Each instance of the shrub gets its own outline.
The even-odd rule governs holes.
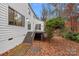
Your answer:
[[[52,37],[52,34],[54,33],[52,33],[54,29],[60,28],[61,30],[64,26],[64,22],[63,18],[59,17],[51,19],[50,19],[45,22],[45,30],[47,34],[49,39],[53,38]]]
[[[79,32],[76,37],[78,39],[75,41],[79,42]]]
[[[56,17],[58,18],[49,19],[51,20],[46,21],[46,27],[59,28],[63,28],[64,26],[64,19],[60,17]]]
[[[60,33],[63,38],[70,30],[68,29],[70,28],[65,27],[59,31],[61,32]]]
[[[74,40],[76,38],[74,37],[72,32],[66,32],[65,34],[64,32],[64,37],[69,39]]]
[[[71,40],[76,41],[78,42],[79,40],[79,33],[67,32],[65,32],[64,35],[64,37]]]

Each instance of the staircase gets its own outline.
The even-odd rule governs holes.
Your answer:
[[[35,33],[33,32],[28,32],[26,35],[25,39],[24,39],[23,43],[28,43],[32,44],[33,38],[34,40]]]

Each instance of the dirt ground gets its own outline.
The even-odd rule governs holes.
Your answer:
[[[53,38],[53,39],[51,43],[50,43],[47,41],[34,41],[32,47],[31,45],[31,49],[29,49],[25,55],[31,56],[29,55],[34,56],[38,56],[36,55],[41,56],[75,56],[79,55],[79,43],[74,42],[69,40],[67,40],[59,36],[60,37],[56,36],[54,37]]]
[[[8,56],[6,55],[11,56],[79,56],[79,43],[76,43],[76,42],[65,39],[60,36],[54,36],[52,41],[51,42],[50,44],[48,41],[35,41],[37,40],[33,41],[33,42],[31,46],[24,43],[18,46],[7,53],[2,54],[4,55]]]

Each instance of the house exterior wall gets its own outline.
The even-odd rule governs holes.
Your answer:
[[[38,29],[38,30],[35,29],[36,32],[44,32],[44,22],[43,22],[40,20],[35,19],[34,24],[35,27],[37,23],[38,24],[41,24],[41,30]]]
[[[30,7],[28,7],[29,10],[27,11],[31,13],[29,14],[28,12],[28,17],[27,17],[29,21],[26,23],[29,24],[30,22],[31,26],[31,30],[27,30],[33,32],[34,30],[34,22],[35,18],[34,17],[33,18],[34,14]],[[29,5],[28,4],[28,6],[29,6]],[[28,25],[27,24],[27,26],[28,26]]]
[[[34,11],[30,9],[32,9],[31,7],[28,7],[30,10],[30,15],[28,15],[29,23],[31,23],[31,30],[27,30],[30,31],[35,32],[36,31],[43,32],[44,30],[44,22],[39,20],[34,13]],[[37,24],[41,24],[42,28],[41,26],[41,30],[35,30],[35,25]],[[28,6],[29,6],[29,5],[28,4]]]
[[[22,43],[23,39],[24,39],[25,35],[27,32],[27,27],[26,26],[24,27],[16,26],[12,25],[8,25],[8,6],[9,6],[20,13],[26,17],[27,17],[27,10],[26,12],[27,8],[27,4],[6,4],[0,3],[0,53],[6,52],[8,50],[13,48],[19,44]],[[7,40],[10,38],[14,38],[11,40]],[[21,7],[22,5],[22,9]]]
[[[35,29],[35,24],[39,22],[39,23],[43,24],[43,22],[36,21],[34,21],[38,19],[34,17],[34,13],[33,12],[30,8],[28,4],[22,3],[14,3],[16,4],[12,3],[14,4],[10,3],[0,3],[0,54],[1,54],[13,48],[22,43],[28,31],[32,31],[32,33]],[[11,25],[8,24],[8,8],[9,6],[20,13],[24,16],[25,16],[25,27],[23,27]],[[31,30],[28,30],[27,24],[28,26],[27,18],[31,24]],[[30,9],[31,15],[29,15],[28,11],[29,13],[29,9]],[[10,38],[14,38],[11,40],[7,40]],[[43,27],[42,30],[43,32]]]

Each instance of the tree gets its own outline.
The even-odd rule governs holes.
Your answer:
[[[77,25],[75,25],[75,22],[77,24],[77,17],[76,16],[77,13],[76,13],[76,7],[77,7],[77,4],[74,4],[74,3],[68,3],[68,4],[66,4],[65,15],[68,18],[71,24],[71,29],[74,32],[74,31],[77,31],[76,27],[77,28]],[[75,29],[76,29],[76,30]]]
[[[46,4],[42,4],[42,7],[41,18],[43,21],[46,21],[48,15],[48,11],[45,5]]]
[[[41,15],[42,13],[41,18],[43,20],[50,19],[54,17],[52,16],[56,17],[59,17],[60,15],[59,11],[60,13],[60,9],[59,4],[55,3],[46,3],[48,4],[43,4],[42,6],[42,10]]]
[[[64,5],[64,2],[63,4],[57,3],[50,3],[47,5],[53,6],[48,8],[52,10],[51,11],[52,17],[55,13],[56,15],[56,17],[61,17],[62,9]],[[49,11],[50,13],[50,10]]]

